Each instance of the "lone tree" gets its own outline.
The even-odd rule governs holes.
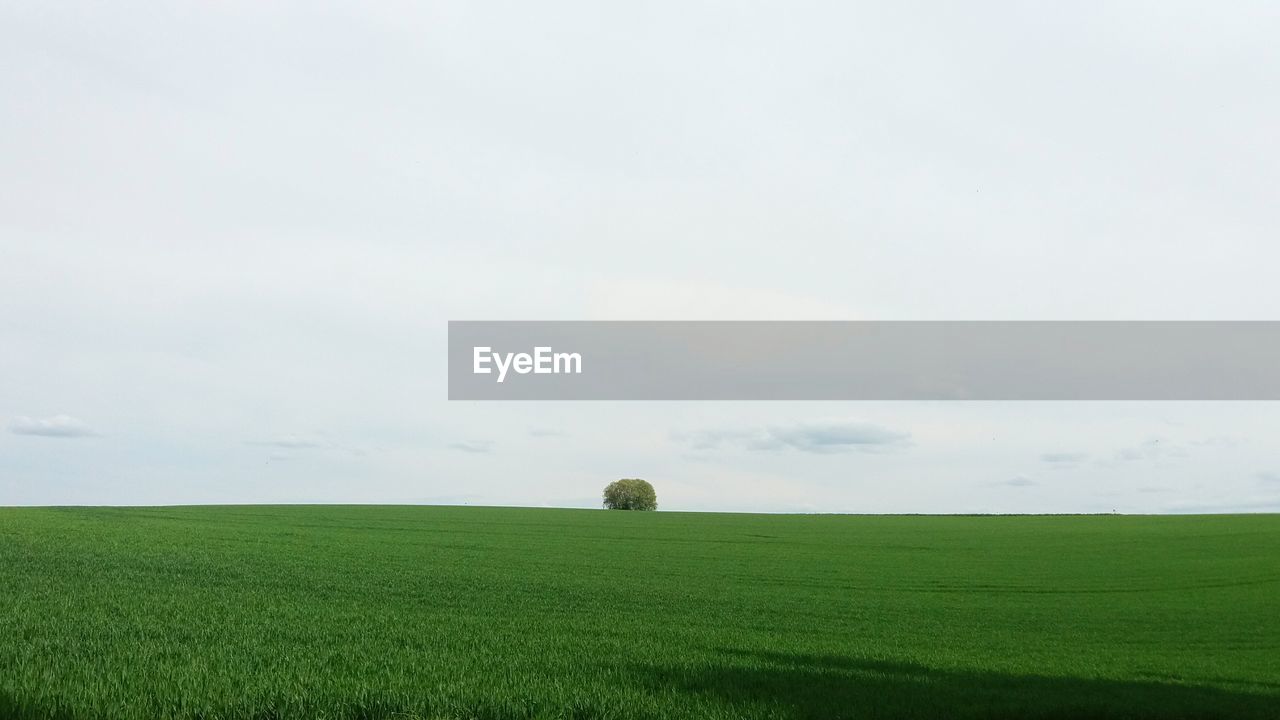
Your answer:
[[[656,493],[652,485],[643,479],[620,479],[609,484],[605,489],[603,495],[604,500],[603,504],[604,508],[614,510],[629,510],[652,511],[657,509]]]

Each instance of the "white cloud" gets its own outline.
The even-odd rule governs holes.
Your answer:
[[[10,432],[14,434],[64,438],[87,437],[96,435],[82,420],[66,415],[56,415],[48,418],[33,418],[25,416],[18,416],[13,418],[9,425]]]
[[[688,319],[690,308],[697,308],[697,319],[728,320],[856,320],[860,316],[852,308],[801,293],[794,293],[762,288],[744,288],[699,281],[640,281],[625,279],[607,282],[597,281],[590,286],[591,300],[589,304],[592,318],[615,320]]]
[[[536,427],[530,429],[528,433],[530,437],[539,438],[563,438],[567,436],[567,433],[561,430],[548,428]]]
[[[1187,449],[1163,441],[1159,438],[1151,438],[1135,446],[1122,448],[1115,453],[1114,460],[1121,462],[1129,462],[1141,460],[1150,460],[1164,458],[1187,458]]]
[[[474,454],[487,454],[491,452],[493,448],[493,442],[485,440],[478,441],[462,441],[450,443],[447,447],[451,449]]]
[[[866,451],[907,444],[911,434],[866,422],[847,420],[825,420],[749,429],[723,429],[674,434],[673,438],[696,450],[710,450],[728,446],[759,451],[795,450],[808,453],[827,454],[858,450]]]
[[[1088,458],[1088,453],[1080,452],[1053,452],[1041,454],[1040,459],[1044,462],[1063,467],[1071,467],[1076,465]]]
[[[330,447],[329,443],[322,441],[291,434],[268,440],[263,440],[249,441],[249,444],[288,449],[312,449]]]

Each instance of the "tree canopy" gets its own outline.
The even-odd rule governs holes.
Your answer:
[[[617,480],[611,483],[605,488],[603,495],[604,500],[603,504],[606,509],[652,511],[657,509],[656,493],[652,485],[643,479],[633,478]]]

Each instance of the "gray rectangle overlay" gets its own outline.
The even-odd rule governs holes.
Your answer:
[[[449,323],[449,399],[454,400],[1280,400],[1280,321],[454,321]],[[480,366],[490,372],[476,372],[477,348],[482,348]]]

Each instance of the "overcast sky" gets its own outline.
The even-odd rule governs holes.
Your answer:
[[[1280,139],[1280,13],[1273,2],[953,3],[260,3],[3,2],[0,15],[0,504],[295,502],[398,502],[597,506],[602,485],[623,475],[651,479],[664,509],[881,512],[1280,511],[1280,406],[1270,403],[447,403],[445,321],[465,319],[1280,319]]]

